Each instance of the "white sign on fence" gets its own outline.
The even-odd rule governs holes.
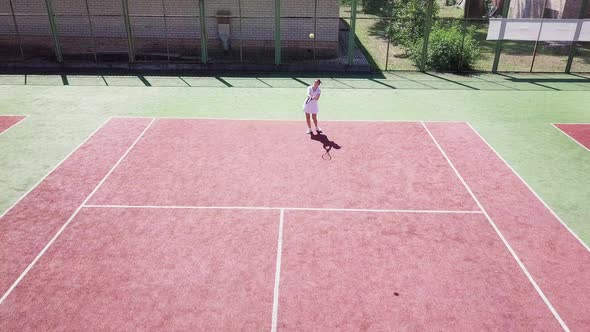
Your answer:
[[[508,19],[490,19],[487,40],[505,40],[528,41],[590,41],[590,20],[585,19]]]

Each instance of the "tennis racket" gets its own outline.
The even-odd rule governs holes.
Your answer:
[[[307,104],[312,100],[313,100],[313,97],[309,97],[309,95],[306,101],[306,105]]]

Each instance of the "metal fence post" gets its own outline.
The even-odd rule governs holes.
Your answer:
[[[22,45],[22,41],[20,35],[17,22],[12,2],[12,0],[9,0],[9,3],[13,21],[19,45],[20,52],[21,56],[21,58],[24,58],[24,54]]]
[[[424,30],[424,38],[422,51],[420,71],[423,72],[425,71],[427,55],[429,39],[429,35],[431,30],[432,22],[433,10],[433,6],[434,0],[428,0],[427,5],[426,18]]]
[[[531,64],[529,72],[533,72],[534,65],[537,53],[539,41],[541,34],[542,29],[543,31],[543,24],[546,18],[542,17],[541,18],[541,22],[539,31],[536,38],[533,50],[533,54],[531,62]],[[544,0],[542,9],[541,13],[545,13],[547,2],[547,0]]]
[[[281,61],[281,0],[275,0],[275,65],[280,65]]]
[[[163,0],[161,2],[162,4],[163,14],[165,33],[166,45],[167,57],[167,61],[170,62],[170,53],[169,40],[167,23],[166,14],[166,8],[165,1]]]
[[[496,47],[493,65],[492,72],[497,74],[499,62],[503,40],[501,39],[496,42]],[[510,0],[504,0],[502,12],[502,19],[506,19],[508,15],[510,6]],[[505,34],[501,33],[500,37],[503,38]],[[504,25],[507,23],[501,23]]]
[[[98,63],[97,49],[95,36],[94,34],[92,21],[89,7],[88,0],[85,0],[85,5],[88,19],[89,27],[91,35],[93,51],[95,62]]]
[[[61,46],[59,40],[59,33],[58,33],[53,10],[51,0],[45,0],[51,31],[54,47],[56,58],[58,63],[63,63],[63,58]]]
[[[571,72],[571,68],[573,63],[573,59],[575,55],[576,51],[576,42],[572,41],[571,47],[566,66],[565,72],[569,74]],[[589,1],[587,0],[583,0],[578,19],[584,19],[586,14],[588,13],[588,9]],[[581,23],[579,23],[579,24],[576,31],[576,35],[578,38],[581,28]]]
[[[243,63],[243,41],[244,39],[242,25],[242,13],[241,0],[238,0],[238,12],[239,18],[240,38],[240,63]]]
[[[385,71],[388,71],[389,60],[390,52],[390,48],[392,36],[391,35],[393,21],[393,17],[391,17],[389,21],[387,30],[386,34],[387,40],[387,47],[385,63]]]
[[[354,53],[356,44],[355,39],[356,34],[355,33],[356,20],[357,8],[357,0],[351,0],[351,6],[350,29],[349,33],[348,54],[348,65],[353,65],[354,61]]]
[[[318,4],[318,0],[315,0],[314,3],[314,26],[313,31],[314,37],[312,41],[313,45],[313,59],[315,62],[316,58],[316,38],[318,34],[317,31],[317,18]]]
[[[135,53],[132,32],[131,23],[129,14],[128,1],[129,0],[122,0],[122,6],[124,18],[125,25],[127,34],[128,44],[129,62],[134,62],[135,60]]]
[[[464,59],[464,44],[467,31],[467,23],[469,19],[469,16],[470,4],[472,0],[464,0],[467,1],[464,8],[463,22],[462,29],[462,34],[461,53],[460,64],[460,68],[462,68]]]
[[[206,24],[205,6],[204,1],[206,0],[197,0],[199,4],[200,25],[201,47],[201,61],[204,65],[208,63],[208,38]]]

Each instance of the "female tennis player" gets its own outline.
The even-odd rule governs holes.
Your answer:
[[[318,101],[319,101],[321,93],[320,84],[322,83],[320,79],[315,79],[313,86],[309,86],[307,89],[307,97],[303,107],[304,112],[306,116],[306,120],[308,128],[307,134],[312,134],[311,124],[310,119],[310,114],[313,120],[317,133],[322,133],[321,127],[318,127],[317,114],[319,111]]]

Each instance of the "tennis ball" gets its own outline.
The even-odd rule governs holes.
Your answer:
[[[310,39],[314,39],[315,37],[315,36],[312,32],[310,35],[309,33],[309,37]]]

